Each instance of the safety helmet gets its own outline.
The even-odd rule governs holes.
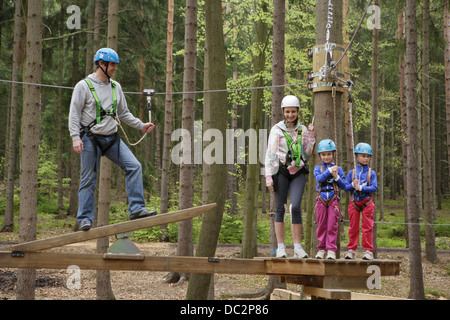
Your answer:
[[[372,156],[372,149],[370,145],[366,143],[358,143],[355,147],[354,153],[357,154],[368,154]]]
[[[108,48],[100,48],[96,53],[94,57],[94,62],[96,62],[100,60],[102,60],[106,62],[110,62],[119,63],[119,57],[117,53],[112,49]]]
[[[318,145],[318,154],[322,152],[335,151],[336,151],[336,147],[335,142],[329,139],[325,139],[321,141],[320,141]]]
[[[288,95],[284,97],[281,103],[281,107],[282,109],[286,107],[300,107],[300,104],[298,98],[293,95]]]

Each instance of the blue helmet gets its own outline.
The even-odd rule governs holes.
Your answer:
[[[372,149],[370,145],[366,143],[358,143],[355,147],[354,153],[357,154],[368,154],[372,156]]]
[[[94,57],[94,62],[101,60],[105,61],[106,62],[110,62],[119,63],[119,57],[117,53],[112,49],[108,48],[102,48],[97,51]]]
[[[336,147],[335,143],[331,140],[330,139],[327,139],[320,141],[318,145],[318,153],[330,151],[336,151]]]

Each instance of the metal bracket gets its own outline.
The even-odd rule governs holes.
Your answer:
[[[108,248],[107,252],[104,256],[105,259],[120,258],[124,259],[128,256],[133,256],[133,260],[137,257],[144,257],[144,254],[140,250],[129,237],[133,235],[130,231],[129,233],[125,233],[116,235],[117,240],[112,246]]]
[[[17,251],[15,251],[11,253],[11,256],[14,257],[18,257],[22,258],[26,255],[25,254],[24,252]]]

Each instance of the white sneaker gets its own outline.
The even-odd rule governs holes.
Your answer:
[[[318,259],[323,259],[325,256],[326,251],[324,250],[319,250],[316,255],[315,258]]]
[[[294,258],[308,258],[308,256],[306,252],[304,251],[302,247],[298,248],[294,248]]]
[[[370,250],[366,250],[364,255],[362,259],[367,260],[373,260],[373,252],[369,251]]]
[[[335,260],[336,258],[336,252],[334,251],[328,250],[327,255],[327,259]]]
[[[355,259],[356,251],[352,249],[349,249],[346,255],[345,254],[345,259]]]
[[[276,253],[276,257],[279,258],[286,258],[287,256],[285,250],[285,248],[278,248]]]

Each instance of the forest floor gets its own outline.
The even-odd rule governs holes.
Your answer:
[[[111,271],[111,282],[114,295],[117,300],[184,300],[189,282],[185,282],[178,287],[164,282],[164,277],[168,273],[160,272]],[[64,270],[37,270],[35,300],[96,300],[96,271],[86,270],[81,270],[81,289],[67,289],[67,281],[70,275]],[[432,264],[423,257],[423,270],[426,298],[430,300],[450,300],[450,250],[438,250],[439,264]],[[382,290],[358,291],[368,293],[403,298],[407,298],[409,293],[409,255],[407,249],[387,249],[379,248],[378,259],[400,260],[400,276],[382,277]],[[268,276],[235,275],[231,274],[215,274],[215,300],[221,300],[242,299],[241,294],[257,292],[267,285]],[[15,300],[16,269],[0,269],[0,300]],[[176,244],[170,243],[138,243],[137,245],[144,254],[156,256],[168,256],[176,254]],[[51,250],[75,253],[95,253],[96,241],[87,241]],[[219,245],[216,251],[216,257],[223,258],[239,258],[240,245]],[[259,256],[269,256],[269,246],[261,245],[258,249]],[[301,286],[288,284],[287,289],[296,292],[301,292]],[[11,243],[2,242],[0,246],[0,251],[8,250]],[[287,254],[292,254],[293,249],[288,247]],[[110,238],[112,243],[115,238]],[[357,253],[362,257],[362,252]]]

